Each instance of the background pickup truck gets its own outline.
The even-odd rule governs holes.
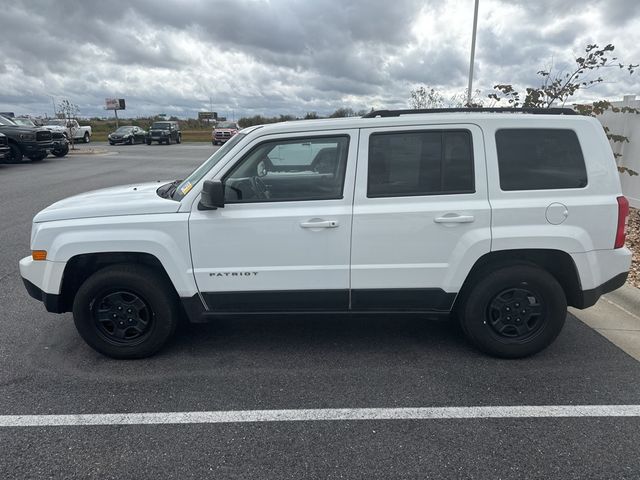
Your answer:
[[[91,138],[92,132],[91,126],[80,126],[76,119],[69,120],[61,119],[47,119],[43,121],[43,126],[47,128],[52,127],[60,127],[64,128],[64,133],[70,141],[72,138],[76,141],[81,140],[85,143],[89,143]]]

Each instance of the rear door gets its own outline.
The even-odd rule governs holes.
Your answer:
[[[351,306],[353,310],[393,310],[448,311],[467,274],[477,259],[490,251],[491,240],[490,223],[490,207],[488,202],[482,131],[474,124],[374,128],[361,130],[353,219],[351,274]]]

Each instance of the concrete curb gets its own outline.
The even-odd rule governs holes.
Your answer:
[[[605,295],[592,307],[586,310],[568,309],[572,314],[630,355],[640,361],[640,290],[628,284],[619,289]]]

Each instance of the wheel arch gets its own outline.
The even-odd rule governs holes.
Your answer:
[[[571,306],[579,306],[582,301],[582,288],[579,273],[575,263],[571,255],[564,251],[551,249],[514,249],[489,252],[478,259],[467,276],[454,303],[454,309],[461,305],[473,286],[486,272],[509,266],[521,264],[536,266],[548,272],[556,279],[563,289],[567,300],[567,304]]]
[[[75,255],[67,261],[65,268],[63,272],[60,292],[61,300],[61,308],[63,312],[71,311],[76,293],[82,284],[92,275],[96,272],[108,266],[120,264],[134,264],[145,265],[151,268],[169,284],[174,291],[176,291],[172,281],[164,267],[158,258],[150,253],[136,252],[102,252],[98,253],[88,253]]]

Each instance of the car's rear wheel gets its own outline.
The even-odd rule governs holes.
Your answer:
[[[154,270],[146,266],[115,265],[98,271],[86,280],[79,289],[74,299],[73,308],[74,321],[78,331],[87,344],[100,353],[115,358],[122,359],[143,358],[154,354],[164,346],[174,332],[179,318],[177,297],[171,286]]]
[[[84,143],[89,143],[90,141],[90,136],[88,132],[85,132],[84,137],[83,136]]]
[[[464,293],[457,313],[463,330],[468,339],[479,349],[489,354],[505,358],[517,358],[529,356],[542,350],[552,343],[563,328],[567,311],[566,297],[561,286],[553,276],[544,270],[535,266],[522,264],[505,267],[476,276],[477,282],[468,293]]]

